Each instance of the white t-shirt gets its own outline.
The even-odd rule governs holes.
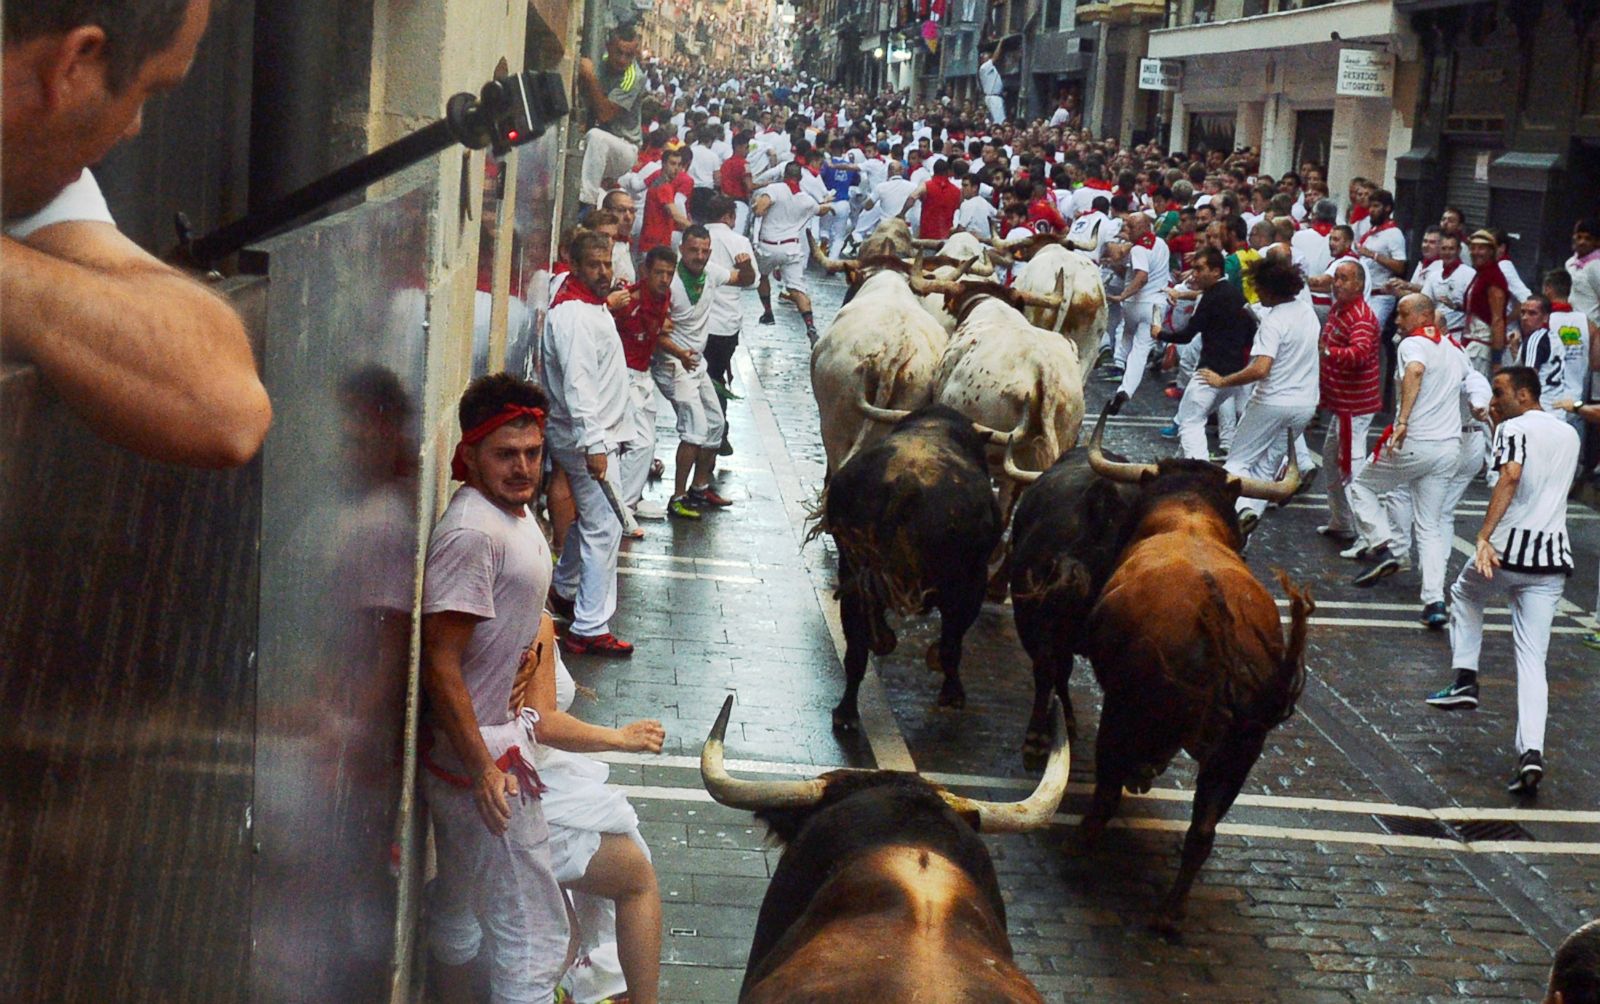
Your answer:
[[[1110,191],[1103,189],[1093,188],[1086,185],[1074,190],[1072,194],[1072,216],[1076,217],[1093,212],[1093,204],[1096,198],[1104,197],[1109,201],[1112,195]]]
[[[1130,270],[1146,272],[1147,281],[1135,298],[1142,303],[1159,301],[1164,307],[1166,290],[1170,284],[1170,252],[1166,243],[1157,237],[1153,247],[1145,248],[1136,244],[1130,251]]]
[[[1405,236],[1398,226],[1387,226],[1382,229],[1372,229],[1358,243],[1378,255],[1402,262],[1407,258]],[[1373,297],[1391,296],[1383,290],[1385,284],[1397,275],[1375,259],[1362,256],[1362,263],[1368,274],[1369,285],[1373,290]]]
[[[963,201],[958,210],[955,220],[956,225],[986,239],[992,235],[993,221],[999,214],[993,205],[980,196],[974,196]]]
[[[1268,376],[1256,384],[1250,401],[1263,404],[1290,407],[1316,406],[1320,398],[1319,377],[1319,348],[1320,326],[1314,308],[1297,299],[1266,310],[1257,329],[1251,353],[1251,357],[1266,356],[1274,360]]]
[[[738,335],[742,327],[742,311],[740,305],[741,288],[729,282],[717,287],[706,330],[709,335]],[[708,268],[715,266],[728,271],[731,278],[734,269],[734,260],[739,254],[754,255],[750,241],[722,223],[711,223],[706,226],[712,237],[712,250]]]
[[[1466,356],[1444,337],[1437,341],[1417,334],[1401,338],[1398,350],[1397,367],[1402,377],[1411,362],[1420,362],[1424,367],[1423,376],[1414,405],[1408,417],[1407,439],[1420,441],[1438,441],[1459,440],[1461,433],[1460,395],[1467,366]]]
[[[980,63],[977,76],[982,93],[986,96],[995,96],[1003,93],[1003,81],[1001,72],[993,60],[987,59]]]
[[[1331,259],[1327,238],[1313,229],[1307,228],[1296,232],[1290,242],[1294,260],[1303,267],[1302,276],[1320,275],[1324,273]]]
[[[897,216],[904,207],[907,199],[915,186],[912,182],[902,176],[897,176],[884,181],[873,190],[871,197],[876,208],[880,208],[885,218]]]
[[[1537,573],[1571,572],[1573,564],[1566,523],[1567,495],[1578,459],[1580,441],[1577,432],[1562,419],[1543,410],[1531,410],[1500,424],[1495,431],[1492,466],[1497,472],[1503,465],[1514,462],[1522,465],[1517,489],[1507,510],[1489,540],[1507,569]]]
[[[58,223],[83,221],[114,223],[105,199],[92,173],[86,168],[78,179],[61,190],[52,201],[36,213],[5,224],[4,235],[20,241],[47,227]]]
[[[818,212],[821,202],[807,191],[792,192],[786,182],[777,182],[762,189],[759,195],[770,197],[772,204],[761,221],[760,239],[763,244],[780,244],[798,238],[808,222]]]
[[[1422,292],[1434,300],[1445,318],[1448,331],[1457,335],[1465,331],[1466,319],[1463,307],[1466,293],[1475,276],[1474,268],[1465,264],[1460,264],[1446,277],[1444,270],[1444,264],[1441,260],[1430,267]]]
[[[504,724],[512,719],[510,704],[513,683],[524,653],[539,632],[540,616],[552,575],[550,553],[536,519],[505,512],[469,485],[457,490],[431,534],[425,566],[422,606],[423,615],[450,612],[478,616],[461,657],[461,674],[480,726]]]
[[[690,352],[703,353],[708,340],[710,315],[718,300],[718,291],[728,284],[732,276],[730,269],[708,261],[704,271],[704,284],[698,300],[691,300],[681,276],[681,268],[674,273],[671,289],[670,316],[673,326],[670,339],[680,347]],[[712,244],[715,255],[715,237]]]
[[[1588,316],[1578,310],[1551,313],[1549,320],[1549,329],[1560,343],[1564,357],[1564,368],[1565,396],[1581,402],[1586,395],[1590,338]]]
[[[1073,220],[1068,232],[1069,239],[1080,243],[1095,242],[1093,251],[1079,252],[1087,255],[1094,261],[1098,262],[1109,234],[1114,230],[1110,225],[1111,221],[1107,214],[1099,212],[1091,212]]]
[[[1565,360],[1563,348],[1558,337],[1550,328],[1546,327],[1522,337],[1518,360],[1519,364],[1534,369],[1538,375],[1540,386],[1539,400],[1542,408],[1551,408],[1555,402],[1566,396]]]

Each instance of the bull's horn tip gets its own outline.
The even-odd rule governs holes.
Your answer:
[[[727,726],[730,718],[735,696],[733,693],[729,693],[726,697],[718,716],[712,728],[709,738],[720,743],[724,740]]]

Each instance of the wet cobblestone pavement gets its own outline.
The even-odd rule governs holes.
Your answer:
[[[1347,585],[1356,568],[1312,531],[1325,515],[1319,486],[1266,518],[1251,543],[1249,564],[1267,582],[1277,566],[1311,586],[1318,604],[1308,647],[1309,686],[1295,716],[1273,733],[1195,888],[1182,940],[1169,944],[1143,926],[1175,872],[1194,764],[1182,755],[1149,795],[1124,799],[1125,826],[1088,857],[1065,845],[1088,799],[1099,692],[1081,662],[1073,686],[1080,730],[1063,818],[1043,833],[986,838],[1001,877],[1017,959],[1049,1000],[1350,1001],[1539,1000],[1554,944],[1600,905],[1600,744],[1585,723],[1600,697],[1600,657],[1577,643],[1596,594],[1600,515],[1577,506],[1572,520],[1578,563],[1550,650],[1551,715],[1545,780],[1536,803],[1519,803],[1503,791],[1514,760],[1515,690],[1507,612],[1491,613],[1479,711],[1440,714],[1420,701],[1448,678],[1448,639],[1418,626],[1417,576],[1404,572],[1372,591]],[[836,765],[914,767],[964,792],[1012,797],[1033,783],[1019,759],[1033,684],[1006,605],[989,604],[965,641],[966,710],[935,710],[936,680],[921,663],[937,617],[901,619],[897,653],[874,661],[863,695],[866,735],[838,739],[828,721],[842,684],[829,541],[804,542],[808,509],[821,485],[823,466],[804,335],[794,310],[780,303],[777,327],[757,326],[758,302],[750,292],[729,417],[736,453],[721,464],[717,487],[736,504],[699,522],[645,523],[648,537],[625,548],[617,633],[639,646],[632,661],[569,660],[585,694],[573,712],[604,723],[661,717],[669,735],[663,756],[612,755],[613,780],[628,787],[656,860],[666,912],[664,1001],[733,1002],[765,885],[779,854],[748,814],[712,804],[699,785],[697,752],[726,693],[738,695],[727,743],[730,766],[760,776],[807,776]],[[1150,379],[1108,434],[1108,445],[1140,460],[1177,453],[1157,432],[1175,409]],[[1459,512],[1452,578],[1482,517],[1487,491],[1477,483]],[[813,275],[818,324],[825,329],[844,293],[842,283]],[[1108,386],[1091,380],[1087,414],[1097,414]],[[675,437],[664,423],[659,453],[670,464]]]

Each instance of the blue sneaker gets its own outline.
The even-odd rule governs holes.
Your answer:
[[[1159,435],[1163,438],[1169,440],[1174,440],[1179,438],[1179,429],[1178,425],[1175,421],[1159,429]]]

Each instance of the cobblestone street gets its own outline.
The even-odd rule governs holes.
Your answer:
[[[1417,575],[1407,571],[1368,592],[1347,585],[1356,568],[1312,531],[1326,511],[1320,485],[1265,518],[1247,554],[1252,568],[1284,603],[1269,570],[1280,567],[1312,588],[1318,605],[1308,646],[1308,686],[1295,716],[1273,733],[1200,876],[1180,942],[1149,935],[1144,924],[1175,872],[1195,774],[1183,755],[1148,795],[1125,798],[1119,830],[1087,857],[1068,842],[1090,792],[1099,691],[1086,664],[1073,677],[1080,736],[1072,751],[1072,785],[1057,821],[1047,832],[987,838],[1007,898],[1009,932],[1021,965],[1049,1000],[1154,1001],[1540,1000],[1552,949],[1569,930],[1600,912],[1600,741],[1582,724],[1600,696],[1596,657],[1575,639],[1590,626],[1600,552],[1600,515],[1575,505],[1570,516],[1579,571],[1569,583],[1550,649],[1551,716],[1545,780],[1536,802],[1519,803],[1503,790],[1514,762],[1515,688],[1507,611],[1490,611],[1479,711],[1440,714],[1421,700],[1449,678],[1448,639],[1418,625]],[[804,336],[794,309],[780,302],[777,327],[756,325],[759,305],[751,292],[729,416],[735,453],[719,465],[718,489],[736,504],[699,522],[646,523],[647,538],[624,549],[618,634],[639,646],[632,661],[568,660],[582,688],[574,713],[606,724],[657,716],[669,733],[662,756],[608,755],[614,781],[627,787],[654,855],[666,911],[664,999],[680,1004],[734,1001],[766,882],[780,854],[748,814],[714,805],[699,784],[698,750],[727,692],[738,695],[726,744],[731,768],[755,776],[808,776],[840,765],[915,769],[964,793],[1009,798],[1034,785],[1019,756],[1033,683],[1006,605],[988,604],[965,644],[966,710],[935,710],[936,683],[920,656],[937,631],[937,616],[899,620],[898,651],[873,661],[863,693],[864,732],[836,738],[828,719],[843,682],[830,541],[804,541],[824,470]],[[1139,461],[1177,453],[1157,432],[1175,410],[1153,378],[1111,427],[1107,444]],[[1457,516],[1453,579],[1485,509],[1487,490],[1477,482]],[[845,287],[813,274],[818,326],[825,331]],[[1097,415],[1109,385],[1090,381],[1087,415]],[[675,437],[663,423],[658,453],[670,466]]]

